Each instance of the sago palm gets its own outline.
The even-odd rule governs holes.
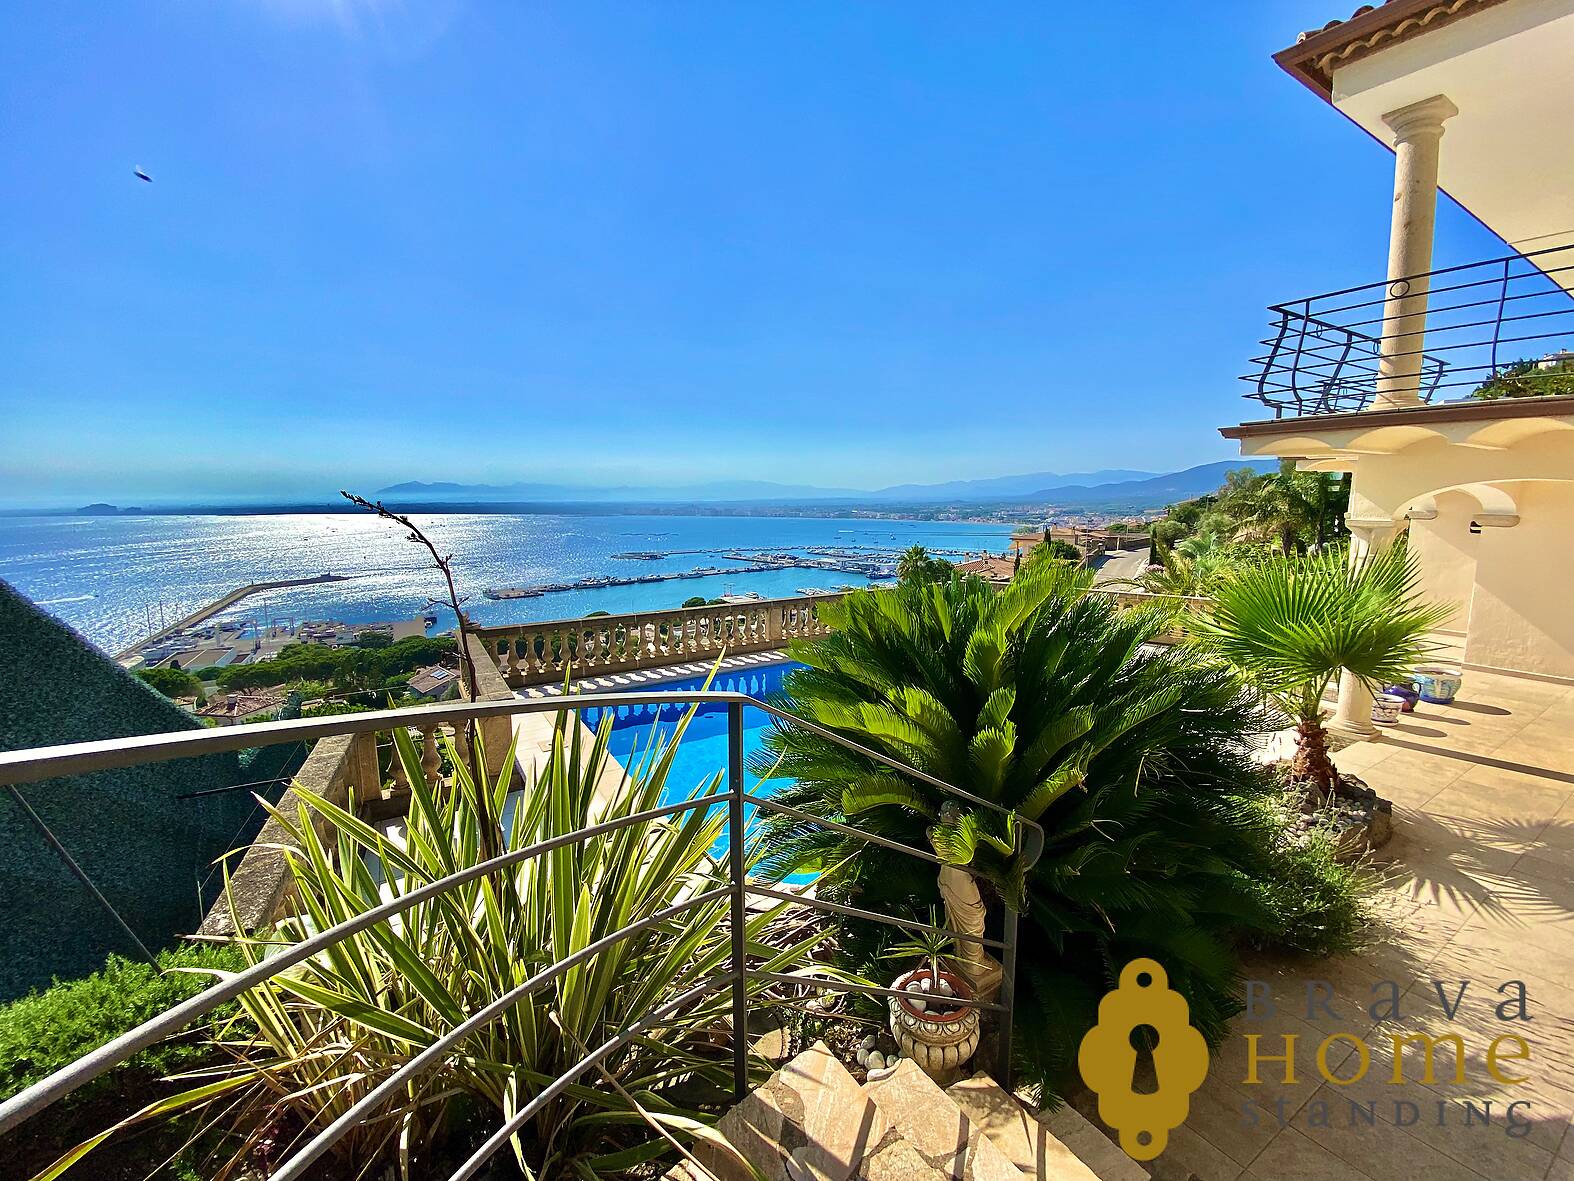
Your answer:
[[[1016,1048],[1029,1079],[1053,1091],[1069,1076],[1077,1043],[1122,965],[1139,954],[1158,958],[1190,1001],[1198,1027],[1217,1034],[1233,1009],[1236,939],[1282,933],[1274,892],[1273,834],[1258,805],[1271,789],[1249,761],[1249,742],[1265,721],[1228,669],[1186,650],[1155,650],[1147,645],[1167,624],[1164,611],[1120,611],[1104,596],[1089,594],[1090,576],[1057,563],[1031,564],[998,593],[976,578],[855,593],[824,611],[835,631],[790,649],[808,668],[789,674],[784,695],[801,716],[1040,823],[1047,835],[1042,857],[1026,875],[1014,854],[1015,824],[988,811],[948,805],[945,793],[846,751],[806,730],[770,730],[758,767],[797,780],[777,797],[798,809],[936,853],[1023,907]],[[821,867],[821,896],[857,897],[861,906],[899,913],[935,900],[935,880],[920,861],[841,834],[779,817],[765,822],[766,866],[776,874]]]
[[[1322,722],[1322,699],[1336,677],[1346,670],[1374,691],[1385,683],[1404,680],[1431,649],[1425,637],[1447,619],[1450,609],[1425,602],[1418,590],[1419,574],[1413,557],[1401,543],[1352,562],[1344,550],[1332,550],[1300,559],[1278,557],[1240,569],[1216,587],[1212,611],[1191,623],[1202,646],[1231,664],[1298,726],[1298,748],[1291,770],[1292,779],[1321,794],[1333,789],[1336,779]]]

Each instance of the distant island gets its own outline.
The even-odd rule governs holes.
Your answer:
[[[99,502],[80,507],[75,510],[76,515],[87,516],[110,516],[134,514],[140,515],[146,512],[142,507],[130,506],[124,508],[111,504]]]

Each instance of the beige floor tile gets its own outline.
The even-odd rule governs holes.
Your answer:
[[[1479,766],[1474,766],[1428,801],[1424,810],[1433,815],[1495,819],[1507,825],[1529,826],[1533,824],[1543,828],[1555,819],[1574,791],[1574,786],[1542,779],[1526,774]]]
[[[1294,1129],[1285,1129],[1270,1143],[1242,1176],[1241,1181],[1373,1181],[1371,1175],[1360,1170]]]
[[[1200,1181],[1237,1181],[1245,1168],[1185,1124],[1171,1132],[1168,1146],[1151,1167],[1156,1172],[1162,1166],[1172,1169],[1176,1175],[1190,1174]]]
[[[1364,1117],[1351,1118],[1350,1101],[1335,1088],[1323,1088],[1296,1116],[1292,1126],[1299,1132],[1373,1178],[1389,1179],[1423,1177],[1431,1181],[1476,1181],[1485,1175],[1441,1152],[1419,1136],[1380,1119],[1369,1127]],[[1507,1181],[1494,1174],[1493,1181]]]
[[[1371,945],[1355,955],[1320,962],[1268,956],[1246,957],[1246,975],[1266,982],[1281,1012],[1270,1022],[1239,1023],[1222,1049],[1186,1130],[1228,1160],[1211,1165],[1222,1177],[1244,1163],[1240,1181],[1394,1181],[1421,1176],[1433,1181],[1574,1179],[1574,1133],[1567,1128],[1574,1105],[1574,688],[1471,672],[1462,698],[1452,706],[1424,706],[1379,738],[1340,751],[1335,761],[1395,802],[1395,837],[1373,862],[1390,877],[1379,893]],[[1301,1036],[1297,1084],[1287,1087],[1280,1076],[1244,1095],[1244,1031]],[[1401,1083],[1392,1083],[1394,1031],[1459,1035],[1465,1042],[1466,1082],[1457,1085],[1443,1048],[1432,1084],[1419,1080],[1420,1050],[1407,1049]],[[1363,1037],[1369,1053],[1367,1076],[1346,1087],[1328,1085],[1315,1070],[1316,1043],[1342,1026]],[[1512,1066],[1531,1075],[1521,1087],[1498,1083],[1485,1069],[1491,1039],[1511,1031],[1528,1039],[1532,1059]],[[1532,1019],[1529,1025],[1498,1020],[1499,986],[1512,979],[1526,982]],[[1404,989],[1399,1023],[1371,1021],[1371,985],[1388,977]],[[1329,981],[1336,1018],[1303,1009],[1307,978]],[[1503,1112],[1515,1100],[1530,1124],[1527,1136],[1506,1136]],[[1470,981],[1454,1019],[1447,1019],[1432,982],[1440,979],[1451,1003],[1462,980]],[[1361,1055],[1343,1048],[1329,1059],[1336,1076],[1350,1078]],[[1349,1120],[1350,1100],[1375,1102],[1378,1127]],[[1313,1126],[1319,1100],[1329,1102],[1330,1127]],[[1466,1127],[1462,1101],[1476,1102],[1479,1123]],[[1280,1127],[1274,1106],[1294,1111],[1292,1127]],[[1415,1104],[1416,1126],[1397,1126],[1412,1113],[1394,1100]],[[1494,1121],[1481,1127],[1478,1114],[1491,1101]],[[1252,1099],[1256,1126],[1242,1112]]]
[[[1184,1126],[1242,1167],[1251,1162],[1288,1121],[1290,1113],[1287,1106],[1284,1120],[1280,1121],[1274,1112],[1264,1108],[1224,1081],[1217,1072],[1210,1072],[1210,1076],[1192,1097],[1190,1111]]]

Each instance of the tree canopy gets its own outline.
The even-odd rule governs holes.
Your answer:
[[[454,641],[450,636],[432,637],[412,636],[379,649],[354,646],[337,648],[311,644],[291,644],[284,647],[275,659],[226,667],[218,676],[218,685],[227,690],[233,690],[285,684],[302,681],[325,682],[338,689],[367,689],[380,687],[390,680],[435,662],[454,651]]]

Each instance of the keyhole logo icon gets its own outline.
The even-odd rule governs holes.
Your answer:
[[[1208,1049],[1203,1036],[1189,1023],[1189,1007],[1184,997],[1169,988],[1167,974],[1157,962],[1144,958],[1131,961],[1121,972],[1118,987],[1100,1000],[1098,1023],[1082,1038],[1077,1063],[1084,1082],[1098,1097],[1099,1118],[1118,1132],[1122,1149],[1135,1161],[1153,1160],[1165,1150],[1170,1132],[1188,1118],[1191,1094],[1204,1082],[1208,1067]],[[1132,1033],[1140,1026],[1150,1027],[1158,1036],[1151,1055],[1158,1084],[1152,1093],[1138,1093],[1132,1084],[1139,1051],[1132,1045]]]

